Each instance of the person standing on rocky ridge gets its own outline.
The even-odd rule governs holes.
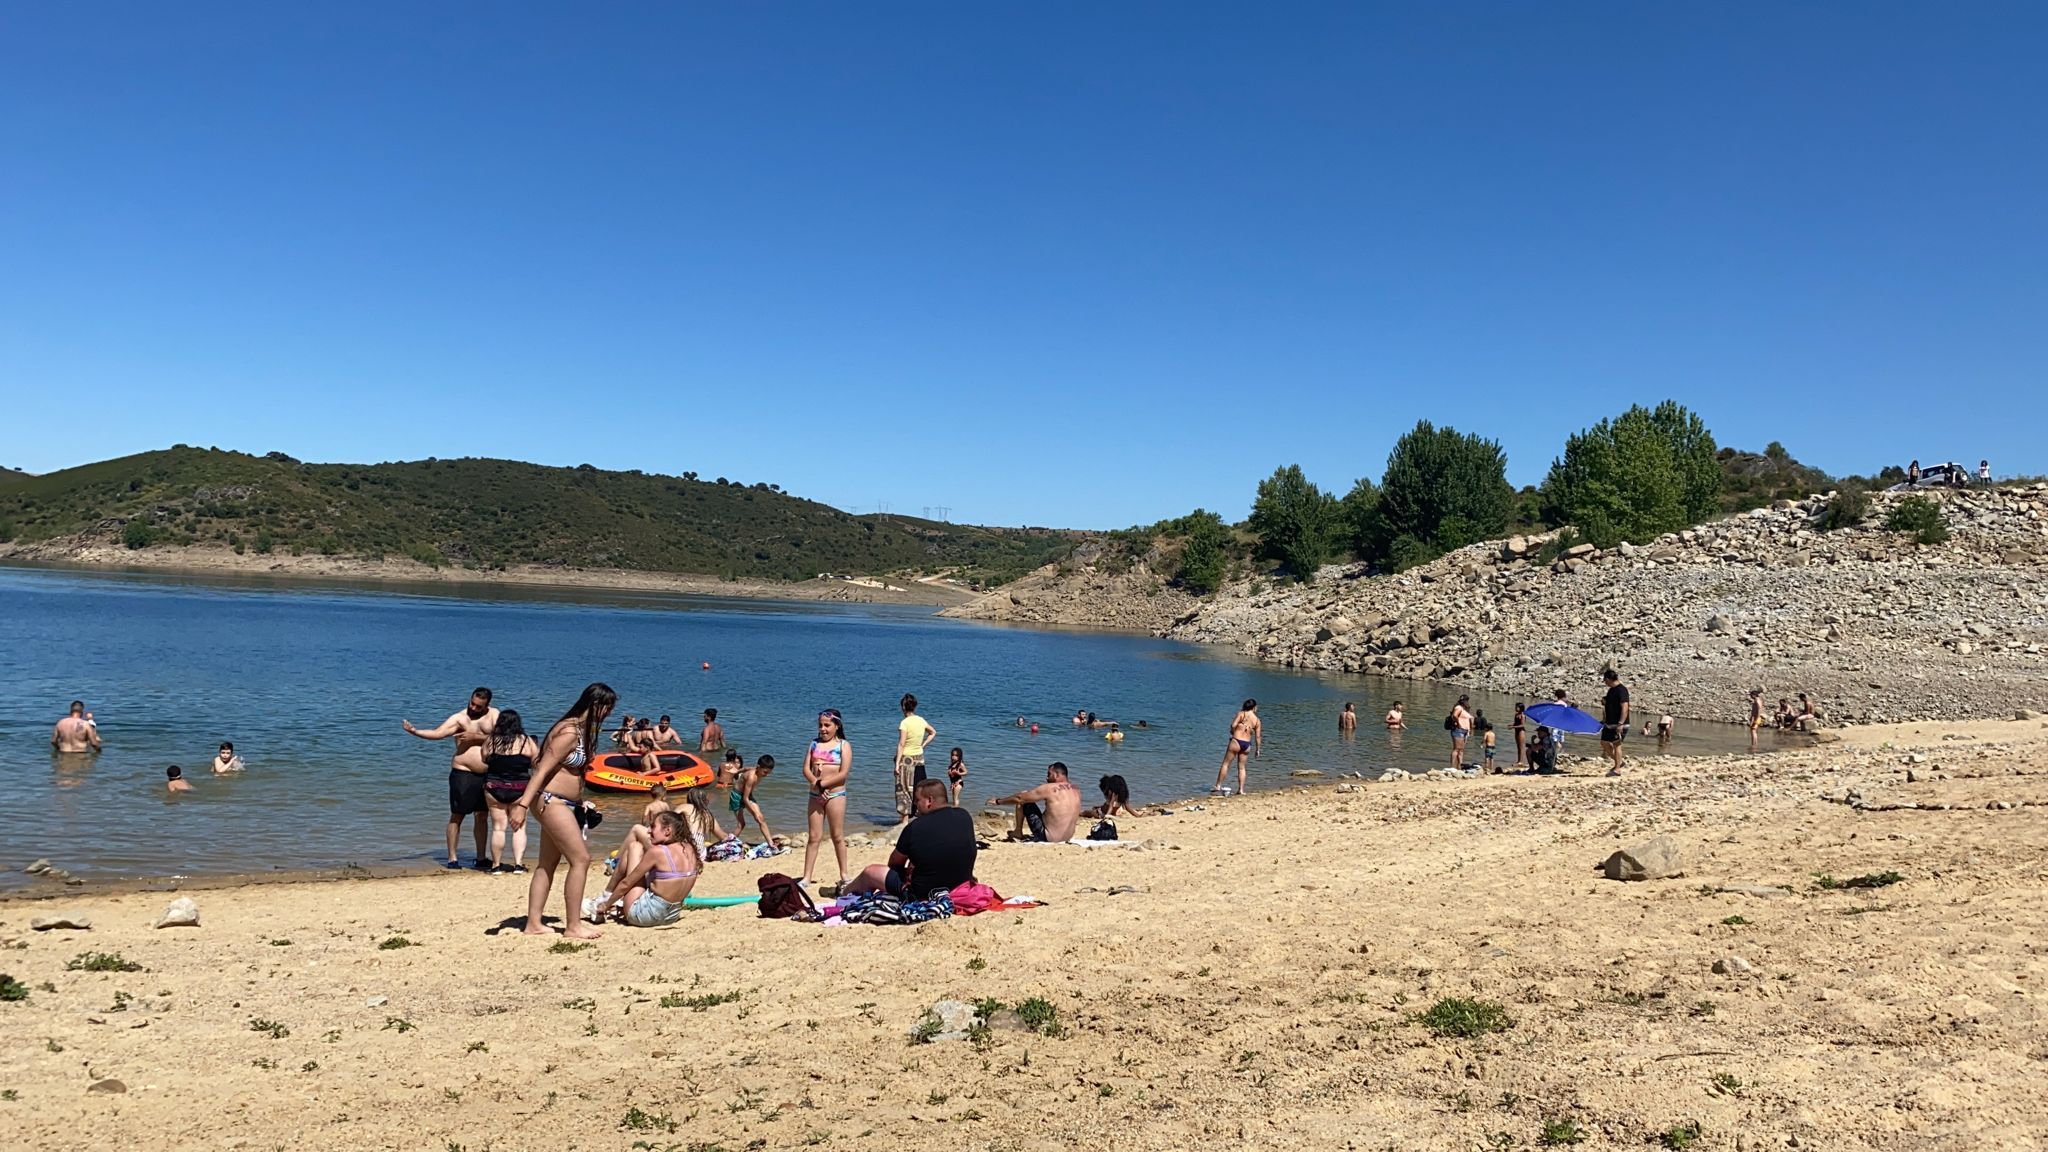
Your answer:
[[[1602,750],[1613,762],[1607,776],[1620,776],[1623,770],[1622,745],[1628,732],[1631,708],[1629,689],[1619,682],[1618,672],[1610,667],[1603,672],[1603,680],[1607,686],[1603,701],[1602,729],[1600,735]]]
[[[1262,754],[1262,725],[1256,713],[1257,701],[1248,697],[1231,722],[1225,753],[1211,794],[1226,794],[1225,781],[1234,758],[1237,766],[1239,795],[1246,792],[1247,760]]]

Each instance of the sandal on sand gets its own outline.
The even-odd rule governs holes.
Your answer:
[[[444,863],[443,867],[447,870],[461,870],[462,867],[458,861],[454,860],[449,860]]]

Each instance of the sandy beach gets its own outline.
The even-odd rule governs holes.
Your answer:
[[[1767,758],[1678,762],[1618,780],[1515,778],[1353,785],[1326,778],[1122,823],[1140,849],[997,845],[982,854],[981,878],[1046,906],[909,927],[826,927],[759,920],[750,907],[690,913],[676,930],[611,929],[594,948],[568,952],[517,934],[525,878],[459,874],[199,890],[200,928],[151,929],[169,894],[44,892],[0,903],[0,965],[28,995],[0,1005],[0,1146],[51,1150],[141,1144],[175,1148],[605,1149],[1202,1147],[1467,1149],[1524,1147],[1774,1149],[2038,1148],[2048,1138],[2041,941],[2048,926],[2043,725],[2033,720],[1849,730],[1839,742]],[[943,998],[1049,1003],[1055,1018],[1036,1032],[1006,1009],[974,1040],[917,1044],[911,1034],[930,1004]],[[1610,851],[1667,833],[1686,858],[1683,877],[1628,883],[1597,875]],[[1498,1005],[1509,1024],[1478,1036],[1438,1035],[1424,1013],[1446,997]],[[765,863],[712,865],[700,894],[748,893]],[[30,917],[89,916],[90,931],[30,931]],[[137,971],[72,971],[86,953],[116,954]]]
[[[716,576],[518,564],[489,571],[451,566],[434,567],[405,558],[275,554],[265,555],[238,554],[222,547],[157,547],[133,551],[114,544],[94,545],[66,542],[61,546],[0,544],[0,563],[54,570],[136,572],[274,580],[283,583],[342,581],[438,588],[454,593],[490,586],[591,589],[749,599],[945,605],[959,604],[973,595],[965,589],[939,581],[909,580],[891,583],[872,578],[822,579],[788,582],[746,579],[727,580]]]

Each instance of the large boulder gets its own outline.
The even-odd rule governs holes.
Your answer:
[[[1659,835],[1641,844],[1614,852],[1601,864],[1602,872],[1609,880],[1638,881],[1669,878],[1683,875],[1685,867],[1680,848],[1669,836]]]

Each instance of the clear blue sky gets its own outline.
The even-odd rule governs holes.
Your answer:
[[[950,506],[955,520],[1113,527],[1205,506],[1242,517],[1258,478],[1292,461],[1329,488],[1379,473],[1392,440],[1421,417],[1501,439],[1516,484],[1538,481],[1567,433],[1633,403],[1675,398],[1700,410],[1723,443],[1759,449],[1772,438],[1830,472],[1867,471],[1917,454],[2041,473],[2048,339],[2048,9],[2036,4],[1119,4],[1007,4],[12,4],[0,21],[0,462],[41,471],[181,441],[339,462],[482,455],[763,480],[854,510]]]

